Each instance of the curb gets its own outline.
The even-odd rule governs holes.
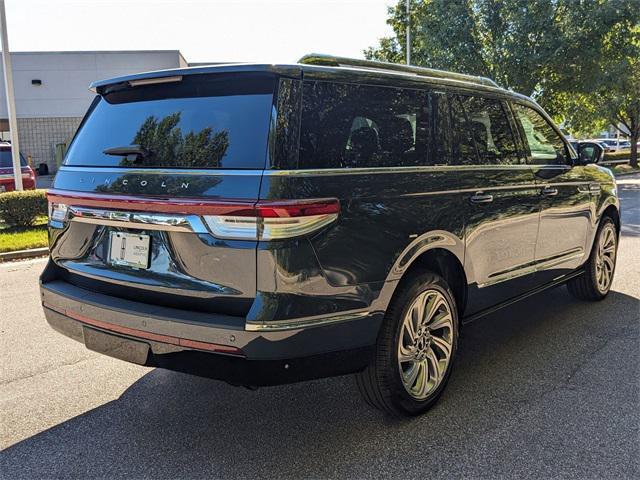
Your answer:
[[[640,170],[631,172],[614,173],[614,174],[617,179],[617,177],[628,176],[633,175],[640,174]]]
[[[10,252],[0,253],[0,263],[14,260],[34,258],[43,256],[48,255],[49,251],[48,247],[43,247],[41,248],[32,249],[26,250],[22,250]]]

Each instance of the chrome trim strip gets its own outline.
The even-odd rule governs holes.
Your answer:
[[[347,313],[329,317],[311,318],[279,321],[264,323],[247,322],[245,325],[245,331],[251,331],[255,332],[262,331],[283,331],[322,326],[337,323],[345,322],[360,319],[367,316],[372,312],[365,311],[363,312]]]
[[[526,165],[512,165],[508,166],[494,165],[489,166],[473,165],[458,165],[454,166],[442,165],[432,165],[434,166],[380,167],[354,168],[311,169],[287,170],[264,170],[264,176],[325,176],[377,174],[413,173],[430,172],[466,171],[487,170],[530,170],[532,166]]]
[[[567,252],[531,262],[511,268],[507,270],[493,273],[488,277],[492,280],[478,284],[478,288],[483,288],[497,284],[502,282],[547,269],[564,263],[573,260],[580,258],[584,255],[584,250],[581,246]]]
[[[71,206],[68,210],[68,219],[74,222],[113,226],[123,228],[147,230],[155,230],[194,233],[210,233],[199,216],[195,215],[171,215],[148,213],[117,211],[104,210]]]
[[[537,260],[536,270],[540,271],[541,270],[556,266],[575,259],[582,258],[585,253],[584,248],[578,247],[565,253],[545,259]]]
[[[119,173],[124,174],[134,174],[138,175],[142,174],[159,175],[172,175],[217,176],[233,175],[234,176],[259,176],[263,174],[263,170],[256,169],[248,170],[230,170],[200,169],[178,169],[156,168],[147,168],[149,169],[114,167],[92,167],[70,166],[60,166],[59,171],[94,173],[115,174]]]
[[[306,169],[273,170],[249,169],[245,170],[233,169],[172,169],[162,168],[136,169],[117,167],[95,167],[61,166],[59,171],[69,171],[103,173],[144,174],[184,175],[231,176],[258,176],[262,175],[269,176],[321,176],[404,173],[493,170],[547,170],[570,169],[570,166],[536,165],[524,165],[440,165],[418,166],[376,167],[348,168]]]
[[[501,186],[459,189],[443,190],[437,191],[403,194],[399,197],[418,197],[436,195],[463,193],[477,193],[493,191],[500,191],[520,189],[526,189],[539,190],[541,186],[538,184],[521,184]]]

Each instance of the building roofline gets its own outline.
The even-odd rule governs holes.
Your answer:
[[[28,55],[64,54],[106,54],[151,53],[176,53],[182,57],[182,59],[186,61],[180,50],[176,49],[162,49],[158,50],[150,49],[147,50],[143,49],[137,49],[133,50],[67,50],[59,51],[61,50],[47,51],[11,51],[11,54]]]

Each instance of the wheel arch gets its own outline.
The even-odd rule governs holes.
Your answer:
[[[616,227],[617,233],[620,234],[621,224],[620,213],[618,208],[615,204],[611,203],[604,208],[599,216],[598,225],[602,220],[603,218],[608,217],[612,219]]]
[[[434,231],[416,238],[403,252],[396,261],[384,285],[381,297],[384,302],[383,308],[386,309],[398,286],[404,279],[418,271],[430,270],[444,278],[452,290],[459,316],[463,314],[466,305],[467,295],[468,275],[464,267],[464,241],[449,232],[443,231]]]

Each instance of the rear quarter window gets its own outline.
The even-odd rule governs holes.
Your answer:
[[[64,165],[111,167],[133,167],[255,169],[264,169],[267,148],[275,78],[266,77],[238,78],[211,78],[186,77],[179,83],[127,88],[103,95],[97,99],[67,152]]]
[[[302,93],[302,114],[300,136],[299,168],[362,168],[422,165],[427,154],[428,114],[427,92],[420,90],[315,81],[304,81]]]

